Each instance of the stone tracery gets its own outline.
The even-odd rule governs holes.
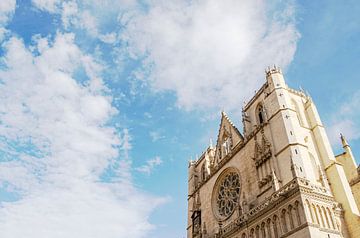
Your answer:
[[[240,193],[240,180],[239,176],[236,172],[232,171],[225,175],[220,182],[218,188],[216,198],[216,208],[217,212],[220,217],[225,218],[229,217],[234,211],[237,207],[239,201]]]

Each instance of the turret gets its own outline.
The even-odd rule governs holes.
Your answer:
[[[265,70],[267,83],[271,90],[278,88],[287,88],[281,69],[275,65],[273,66],[275,67],[271,68],[269,67]]]

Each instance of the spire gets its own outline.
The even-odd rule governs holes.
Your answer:
[[[343,147],[344,150],[347,155],[346,158],[347,158],[346,161],[342,161],[342,163],[346,166],[348,171],[352,171],[350,177],[352,178],[356,177],[357,173],[356,168],[357,166],[355,158],[352,152],[351,146],[348,143],[344,135],[340,133],[340,136]],[[345,165],[346,164],[348,165]]]
[[[213,147],[212,137],[211,139],[210,137],[209,144],[209,148],[212,149]]]
[[[349,147],[349,145],[345,137],[345,135],[344,137],[342,133],[340,133],[341,143],[342,141],[343,148],[348,147]]]

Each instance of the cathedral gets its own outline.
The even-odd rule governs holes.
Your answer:
[[[242,119],[243,129],[242,134],[223,111],[222,115],[216,145],[211,144],[197,160],[189,162],[188,175],[188,207],[187,238],[278,238],[282,237],[303,238],[310,237],[321,238],[360,237],[360,169],[357,165],[351,149],[344,136],[340,136],[344,151],[340,156],[334,154],[314,103],[308,94],[288,87],[280,69],[275,66],[266,70],[266,82],[244,106]]]

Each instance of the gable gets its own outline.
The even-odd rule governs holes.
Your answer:
[[[222,112],[222,115],[218,134],[216,148],[216,158],[215,156],[216,161],[223,157],[225,152],[230,152],[226,150],[231,150],[236,145],[241,142],[243,142],[244,139],[240,132],[228,117],[225,112]]]

